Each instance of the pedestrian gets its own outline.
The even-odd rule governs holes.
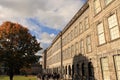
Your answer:
[[[54,71],[53,76],[53,80],[57,79],[56,78],[56,73]]]
[[[57,80],[59,80],[60,76],[58,72],[56,75]]]
[[[40,80],[41,78],[40,72],[37,76],[37,80]]]
[[[42,80],[44,80],[45,76],[45,74],[42,75]]]

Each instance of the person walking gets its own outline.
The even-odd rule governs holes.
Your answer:
[[[37,80],[40,80],[41,79],[41,75],[39,73],[37,76]]]

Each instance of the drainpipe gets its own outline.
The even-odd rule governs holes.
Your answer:
[[[63,80],[63,55],[62,51],[63,53],[62,48],[62,32],[60,32],[60,36],[61,44],[61,78],[60,76],[61,80]]]

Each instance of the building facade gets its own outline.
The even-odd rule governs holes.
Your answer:
[[[61,74],[61,78],[67,79],[71,79],[73,78],[76,80],[80,79],[85,80],[83,79],[94,80],[120,80],[120,0],[88,0],[65,27],[56,37],[53,41],[51,45],[46,50],[46,70],[50,73],[56,72],[57,73]]]

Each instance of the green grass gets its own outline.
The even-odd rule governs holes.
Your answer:
[[[14,79],[12,80],[36,80],[36,76],[30,76],[24,77],[26,76],[14,76]],[[9,77],[7,76],[0,76],[0,80],[9,80]]]

